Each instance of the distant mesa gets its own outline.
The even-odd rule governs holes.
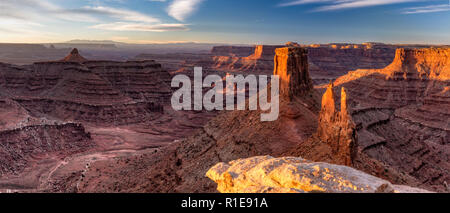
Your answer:
[[[406,49],[402,48],[396,50],[396,55],[393,63],[389,66],[384,69],[384,73],[395,79],[402,78],[413,78],[424,79],[424,78],[444,81],[450,79],[450,48],[438,48],[416,49]]]
[[[77,48],[74,48],[69,55],[68,55],[61,61],[68,62],[76,62],[80,63],[87,62],[88,60],[82,56],[80,54]]]
[[[287,42],[285,45],[288,47],[300,47],[301,45],[296,42]]]

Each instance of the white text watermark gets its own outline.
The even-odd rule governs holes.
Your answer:
[[[244,77],[243,75],[226,75],[225,80],[226,85],[224,91],[224,80],[218,75],[209,75],[203,78],[202,67],[194,67],[194,77],[193,86],[190,78],[186,75],[181,74],[175,76],[172,80],[171,86],[179,89],[174,92],[171,100],[172,108],[177,111],[182,110],[195,110],[199,111],[205,109],[209,111],[216,110],[246,110],[248,105],[248,110],[258,110],[258,105],[261,112],[261,121],[274,121],[278,119],[279,113],[279,76],[275,75],[271,75],[271,83],[268,87],[268,75],[262,75],[257,76],[253,75],[248,75]],[[204,88],[212,88],[205,93],[203,91]],[[249,96],[247,103],[246,99],[247,87]],[[267,94],[270,88],[270,96]],[[224,98],[226,103],[224,106]]]

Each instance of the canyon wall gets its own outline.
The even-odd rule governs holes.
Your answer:
[[[79,124],[67,123],[68,124],[54,125],[42,125],[28,126],[16,129],[0,131],[0,177],[6,175],[17,174],[21,173],[24,169],[29,167],[39,159],[42,158],[49,158],[49,156],[55,156],[63,158],[68,155],[83,152],[88,150],[94,146],[90,134],[86,132],[83,126]]]
[[[361,68],[382,68],[391,63],[394,57],[397,46],[380,44],[331,44],[327,45],[302,45],[308,49],[309,66],[310,74],[315,83],[325,83],[340,76],[345,74],[349,71]],[[275,49],[283,46],[258,45],[253,48],[252,54],[242,56],[246,51],[239,52],[242,54],[235,54],[236,50],[231,47],[220,47],[220,51],[212,51],[213,57],[213,64],[212,69],[235,71],[240,71],[262,73],[269,74],[273,66],[273,58],[275,55]]]
[[[334,81],[336,88],[345,87],[352,98],[351,102],[353,106],[352,117],[356,124],[358,131],[359,150],[366,155],[414,178],[420,186],[439,191],[446,191],[445,183],[449,182],[450,161],[449,112],[450,94],[449,90],[450,82],[448,76],[450,72],[448,48],[431,48],[427,49],[399,49],[392,64],[383,69],[359,70],[350,72]]]
[[[273,74],[280,76],[280,96],[289,100],[291,100],[296,96],[311,91],[313,88],[312,82],[309,75],[308,68],[308,58],[306,49],[298,48],[294,48],[289,47],[285,48],[280,48],[276,49],[275,53],[276,53],[274,60],[274,69]]]
[[[272,72],[273,68],[273,58],[275,54],[275,49],[283,46],[258,45],[251,48],[251,53],[249,54],[246,53],[247,48],[239,47],[238,49],[244,51],[240,51],[237,55],[235,49],[231,46],[222,50],[223,51],[218,52],[213,49],[212,54],[212,64],[210,68],[215,70],[230,71],[242,71],[256,73],[263,73],[268,74]],[[228,53],[225,51],[228,50]]]
[[[245,46],[216,46],[212,48],[211,53],[212,55],[219,56],[227,56],[242,57],[246,57],[250,55],[254,52],[254,48],[253,47]]]
[[[75,192],[89,169],[87,165],[96,162],[107,164],[102,168],[109,168],[118,158],[140,156],[157,151],[162,147],[193,134],[195,130],[201,128],[216,112],[173,111],[169,104],[172,91],[170,84],[172,75],[160,65],[152,60],[118,62],[114,61],[94,61],[84,57],[75,48],[67,57],[56,61],[39,62],[29,65],[20,66],[0,63],[0,162],[0,191],[24,192],[61,191],[66,189]],[[59,185],[67,185],[67,188],[60,188]],[[68,176],[73,182],[67,181]]]
[[[161,65],[153,61],[132,61],[124,62],[102,61],[90,61],[82,57],[75,48],[67,57],[62,60],[53,62],[41,62],[26,66],[10,66],[4,65],[0,72],[0,94],[18,103],[36,117],[48,117],[64,121],[77,121],[93,123],[100,125],[121,125],[138,123],[150,119],[163,111],[163,105],[169,102],[172,91],[170,86],[171,76],[167,71],[162,69]]]
[[[378,43],[365,43],[361,44],[323,44],[299,45],[308,49],[309,68],[311,77],[315,84],[322,84],[346,74],[351,70],[362,69],[380,69],[385,67],[391,63],[395,56],[396,49],[401,48],[411,49],[416,48],[426,48],[431,46],[427,45],[393,45]],[[283,47],[284,46],[264,45],[255,45],[250,54],[244,55],[248,52],[248,48],[231,46],[225,47],[216,47],[219,49],[212,52],[212,69],[233,72],[249,72],[263,74],[270,74],[272,71],[273,61],[272,59],[275,55],[274,49]]]
[[[321,110],[319,114],[317,132],[297,146],[288,156],[301,156],[310,160],[350,166],[397,184],[403,184],[444,192],[448,191],[449,171],[449,148],[448,109],[448,96],[449,80],[447,76],[449,71],[448,60],[448,49],[430,48],[432,49],[399,49],[392,64],[383,69],[367,70],[358,70],[342,77],[330,84],[323,95]],[[347,190],[375,192],[380,190],[375,187],[373,189],[336,187],[332,182],[321,183],[320,171],[328,172],[336,167],[331,164],[319,165],[309,170],[310,163],[306,164],[304,158],[292,163],[292,158],[262,159],[256,157],[249,159],[241,159],[233,161],[228,164],[221,163],[210,169],[207,175],[218,184],[218,190],[224,192],[303,192],[314,191],[341,192]],[[393,185],[378,179],[387,184],[380,188],[394,193],[396,186],[407,191],[424,191],[420,189]],[[359,181],[356,177],[347,182],[343,179],[353,172],[347,170],[336,177],[351,186]],[[286,168],[300,168],[302,179],[296,179],[294,174],[285,173]],[[270,170],[263,170],[265,164],[276,165]],[[334,91],[339,89],[341,93],[337,96]],[[377,185],[378,181],[374,180],[370,182]]]

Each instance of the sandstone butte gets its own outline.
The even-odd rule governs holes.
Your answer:
[[[220,163],[211,168],[206,175],[218,184],[217,190],[222,193],[431,193],[430,191],[406,186],[394,185],[387,181],[367,174],[350,167],[318,162],[313,162],[297,157],[288,157],[274,158],[270,156],[260,156],[256,157],[235,160],[228,163]]]
[[[312,90],[313,86],[308,70],[307,50],[302,48],[286,47],[288,48],[279,48],[275,50],[276,54],[274,60],[274,70],[273,74],[280,76],[280,97],[288,99],[290,102],[295,96]]]
[[[349,73],[337,79],[335,84],[342,84],[367,76],[375,74],[380,74],[384,75],[386,79],[398,80],[403,79],[408,80],[406,79],[414,80],[418,79],[429,80],[437,80],[446,81],[450,80],[450,48],[437,48],[415,49],[409,49],[401,48],[396,50],[395,58],[391,64],[384,68],[380,69],[360,69]]]
[[[333,84],[331,82],[323,96],[322,101],[321,110],[319,118],[319,123],[316,135],[320,142],[326,142],[331,148],[331,153],[333,156],[334,162],[338,164],[352,166],[353,164],[353,159],[355,159],[357,150],[357,144],[356,127],[349,113],[347,103],[347,94],[344,87],[341,88],[341,110],[337,111],[335,104],[335,97]]]
[[[69,55],[68,55],[61,61],[68,62],[76,62],[80,63],[87,62],[88,60],[82,56],[80,54],[77,48],[74,48]]]

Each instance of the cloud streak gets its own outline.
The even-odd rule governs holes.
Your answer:
[[[118,22],[114,23],[102,24],[92,26],[89,28],[96,29],[115,31],[131,31],[152,32],[157,32],[178,31],[186,31],[190,29],[184,24],[153,24],[137,23]]]
[[[94,23],[88,28],[97,29],[112,31],[136,31],[155,32],[178,31],[183,31],[188,30],[187,24],[165,23],[159,19],[149,15],[139,12],[133,10],[103,6],[83,6],[79,8],[71,9],[63,8],[56,5],[47,0],[1,0],[0,7],[0,22],[3,28],[8,28],[15,29],[20,28],[30,30],[32,25],[36,26],[40,23],[53,23],[58,22],[58,24],[67,22],[86,23]],[[193,3],[192,7],[196,6]]]
[[[160,20],[151,16],[145,14],[130,10],[124,9],[120,9],[102,6],[98,6],[94,7],[90,6],[85,6],[85,7],[79,9],[65,10],[60,12],[65,13],[79,13],[89,15],[100,15],[107,16],[124,21],[142,22],[151,23],[160,22]]]
[[[299,5],[312,4],[320,4],[323,6],[319,6],[313,10],[317,12],[324,11],[331,11],[349,9],[368,7],[396,4],[415,2],[420,2],[424,0],[295,0],[297,1],[292,1],[279,4],[278,6],[283,7]]]
[[[441,4],[439,5],[431,5],[427,6],[419,7],[406,8],[403,12],[403,14],[412,14],[427,13],[442,12],[446,11],[450,11],[450,4]]]
[[[190,16],[195,12],[196,12],[199,6],[204,0],[173,0],[169,6],[168,9],[168,14],[172,17],[179,21],[185,21],[186,18]]]
[[[62,8],[48,1],[44,0],[2,0],[0,6],[0,16],[4,19],[12,19],[25,20],[37,22],[41,22],[44,20],[59,20],[70,21],[75,20],[83,22],[94,22],[99,20],[91,16],[81,13],[74,11],[66,11]]]

